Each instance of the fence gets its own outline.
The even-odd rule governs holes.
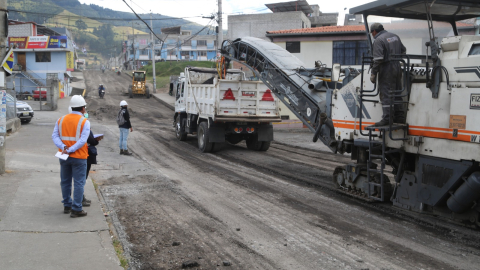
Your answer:
[[[57,99],[53,100],[53,96],[59,97],[53,93],[51,89],[57,89],[58,92],[58,87],[52,87],[51,80],[35,78],[35,82],[31,79],[25,78],[15,78],[16,83],[15,87],[16,93],[16,97],[19,101],[23,101],[27,103],[31,106],[33,110],[54,110],[54,106],[51,104],[56,104],[56,100]]]

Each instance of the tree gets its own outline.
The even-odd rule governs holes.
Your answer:
[[[84,30],[88,28],[87,24],[82,20],[80,19],[75,22],[76,27],[80,30]]]

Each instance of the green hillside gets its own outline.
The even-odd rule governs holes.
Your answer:
[[[172,61],[166,62],[158,62],[155,66],[156,70],[156,74],[157,88],[161,88],[168,87],[169,81],[169,77],[172,75],[178,75],[182,72],[184,72],[185,67],[190,66],[211,68],[215,68],[215,62],[207,61],[178,61],[180,62]],[[142,67],[142,70],[145,70],[148,78],[151,83],[152,79],[152,67],[150,63],[149,65]]]
[[[104,58],[108,57],[116,49],[117,52],[123,51],[121,41],[126,40],[128,35],[133,31],[137,34],[142,34],[149,33],[148,29],[143,23],[139,22],[133,13],[116,11],[93,4],[82,4],[77,0],[8,0],[9,19],[24,21],[32,21],[50,27],[67,27],[73,35],[75,41],[80,48],[85,47],[89,53],[95,53],[97,57]],[[202,29],[203,26],[183,19],[179,19],[159,14],[153,14],[153,28],[155,33],[160,34],[161,28],[175,26],[180,26],[184,29],[191,30],[195,33]],[[138,15],[149,22],[150,14],[140,14]],[[119,6],[125,4],[119,0]],[[89,57],[81,57],[86,58],[88,63]]]

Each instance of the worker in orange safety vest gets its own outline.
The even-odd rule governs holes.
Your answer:
[[[84,217],[88,213],[82,210],[82,203],[86,178],[86,174],[88,151],[87,140],[90,133],[90,122],[83,116],[86,111],[86,103],[84,99],[81,95],[74,95],[70,101],[70,105],[72,112],[62,117],[56,122],[54,130],[52,134],[52,139],[55,144],[63,154],[68,154],[67,160],[59,159],[61,168],[61,187],[65,214],[70,213],[70,217]],[[72,199],[72,177],[74,190]]]

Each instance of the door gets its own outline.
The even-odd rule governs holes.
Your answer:
[[[17,55],[17,64],[20,65],[21,65],[22,70],[25,71],[26,69],[26,59],[25,52],[18,52]]]

